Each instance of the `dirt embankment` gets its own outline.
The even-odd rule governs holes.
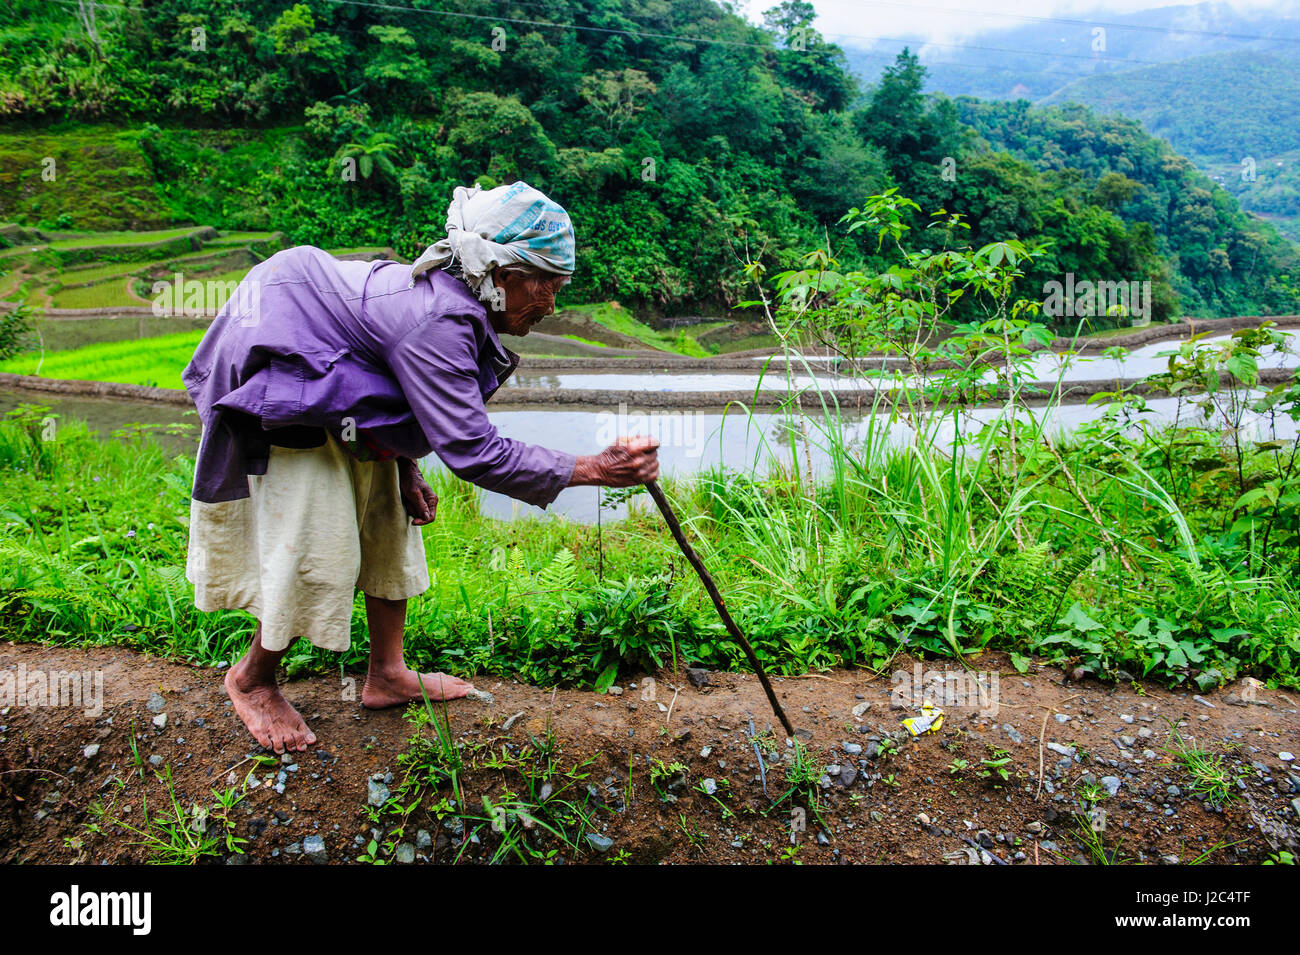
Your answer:
[[[719,410],[735,405],[751,408],[769,409],[787,406],[795,396],[783,390],[675,391],[652,391],[640,389],[586,389],[517,387],[506,385],[495,394],[491,408],[605,409],[624,404],[641,408],[689,409],[694,411]],[[12,389],[28,393],[125,400],[188,407],[192,405],[186,391],[110,382],[58,379],[0,373],[0,389]],[[806,411],[818,407],[822,399],[846,411],[888,410],[891,405],[907,401],[905,389],[852,389],[807,390],[800,399]],[[1086,403],[1092,396],[1129,387],[1148,397],[1161,397],[1166,392],[1131,378],[1065,381],[1055,398],[1062,404]],[[1040,382],[1021,392],[1030,404],[1046,402],[1055,392],[1054,382]],[[1292,380],[1294,369],[1261,369],[1258,384],[1268,386]],[[989,405],[1001,404],[1009,395],[1008,389],[1001,388],[973,403]],[[1232,379],[1225,373],[1219,377],[1224,387],[1232,385]]]
[[[452,732],[467,753],[489,754],[468,763],[461,782],[470,811],[488,794],[499,803],[511,754],[552,730],[556,739],[555,767],[581,767],[576,788],[593,822],[578,851],[560,850],[564,861],[877,863],[1056,864],[1078,861],[1259,862],[1297,842],[1300,778],[1288,756],[1300,750],[1300,717],[1295,696],[1244,682],[1201,696],[1149,686],[1067,682],[1054,667],[1017,674],[1000,654],[974,661],[983,676],[900,660],[892,677],[845,671],[777,681],[777,692],[806,743],[815,779],[797,795],[788,798],[795,751],[771,735],[760,764],[748,726],[751,716],[761,737],[774,722],[755,678],[736,674],[658,674],[652,689],[644,674],[622,680],[621,696],[543,689],[483,678],[477,684],[495,694],[494,705],[459,700],[449,707]],[[391,815],[372,820],[367,806],[377,790],[397,789],[413,725],[399,711],[365,711],[359,701],[360,676],[319,675],[290,682],[286,691],[321,739],[311,750],[256,770],[253,788],[244,782],[257,749],[227,706],[219,671],[169,662],[120,648],[79,649],[0,643],[0,690],[39,671],[102,673],[102,710],[87,717],[80,708],[0,703],[0,862],[124,862],[151,859],[147,818],[216,805],[212,791],[234,787],[244,794],[230,815],[245,852],[219,851],[214,861],[285,863],[355,861],[372,840],[392,843],[394,859],[439,862],[484,860],[495,847],[493,831],[430,815],[427,799],[395,834]],[[919,711],[910,697],[913,685],[946,685],[947,714],[939,732],[911,739],[900,720]],[[1219,809],[1197,789],[1197,779],[1176,755],[1181,744],[1222,756],[1228,799]],[[543,850],[556,845],[536,829],[525,836]]]

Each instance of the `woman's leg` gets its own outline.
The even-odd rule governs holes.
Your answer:
[[[231,667],[225,678],[225,686],[237,715],[260,744],[279,753],[287,751],[304,751],[317,740],[300,715],[282,694],[276,682],[276,669],[289,648],[272,652],[262,647],[260,622],[254,633],[251,645],[245,657]]]
[[[473,685],[454,677],[439,673],[421,675],[409,669],[404,662],[403,640],[407,601],[385,599],[366,594],[365,599],[370,640],[369,668],[362,694],[363,704],[370,708],[382,708],[422,700],[420,681],[424,683],[424,693],[432,700],[450,700],[465,697]]]

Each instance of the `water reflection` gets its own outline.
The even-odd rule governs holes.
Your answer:
[[[905,373],[889,370],[879,358],[861,361],[862,374],[870,379],[826,373],[811,373],[797,362],[792,364],[789,375],[774,363],[765,373],[727,372],[620,371],[528,373],[526,362],[510,382],[512,386],[538,389],[623,390],[686,392],[777,390],[819,388],[845,391],[914,385],[917,379]],[[1039,353],[1030,361],[1028,381],[1079,381],[1097,379],[1140,379],[1167,370],[1167,353],[1176,352],[1180,342],[1158,342],[1135,348],[1120,361],[1092,354],[1065,356],[1050,352]],[[1259,359],[1259,368],[1294,368],[1300,365],[1300,351],[1268,352]],[[1225,342],[1230,336],[1224,335],[1201,340],[1206,343]],[[1295,349],[1296,335],[1287,332],[1289,348]],[[988,369],[982,378],[993,381],[995,372]]]
[[[728,468],[766,473],[771,465],[805,470],[810,460],[814,472],[825,473],[830,464],[826,435],[811,418],[805,423],[806,445],[801,435],[792,436],[781,414],[670,412],[626,415],[627,430],[611,432],[610,413],[601,411],[550,411],[499,409],[489,415],[503,436],[579,454],[594,454],[620,434],[649,433],[660,438],[661,472],[666,475],[685,475],[724,464]],[[860,453],[868,447],[904,446],[915,442],[915,431],[902,421],[889,422],[887,415],[846,416],[841,423],[843,438],[850,448]],[[1019,415],[1023,421],[1031,415],[1057,437],[1102,414],[1095,404],[1059,405],[1046,414],[1044,409],[1022,410]],[[977,408],[961,414],[955,424],[950,415],[926,431],[937,448],[949,450],[959,427],[964,438],[998,416],[999,408]],[[1207,425],[1202,413],[1186,399],[1162,398],[1147,401],[1148,412],[1137,417],[1150,428],[1170,424],[1177,417],[1184,425]],[[591,524],[597,520],[597,488],[582,487],[563,490],[548,512]],[[1271,417],[1248,414],[1243,424],[1244,437],[1253,440],[1294,440],[1297,433],[1296,423],[1286,416]],[[483,492],[483,511],[497,517],[541,516],[546,512],[501,495]],[[673,432],[673,416],[694,416],[694,432],[683,428],[678,439]],[[602,520],[613,520],[626,515],[625,507],[604,510]],[[1221,418],[1207,423],[1221,429],[1226,425]]]

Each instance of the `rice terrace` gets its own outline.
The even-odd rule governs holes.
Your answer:
[[[785,1],[766,11],[720,3],[223,1],[18,2],[0,14],[0,860],[9,865],[901,865],[1081,868],[1293,865],[1300,845],[1300,238],[1294,73],[1300,22],[1284,5],[1075,5],[950,4],[946,29],[907,4],[862,4],[897,24],[888,30],[842,3]],[[1180,71],[1213,149],[1153,106],[1147,63]],[[1253,50],[1255,101],[1217,109],[1215,76]],[[1009,51],[980,71],[955,58],[988,47]],[[1254,155],[1253,179],[1239,183],[1223,156]]]

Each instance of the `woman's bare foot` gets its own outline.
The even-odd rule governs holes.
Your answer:
[[[369,672],[363,686],[362,697],[363,706],[374,709],[384,708],[422,700],[426,694],[430,701],[459,699],[465,697],[474,689],[472,684],[454,677],[440,673],[421,674],[404,667],[399,670],[388,672]],[[424,693],[421,692],[420,683],[421,678],[424,684]]]
[[[304,751],[317,740],[300,715],[283,695],[275,683],[258,682],[249,677],[245,663],[242,659],[227,672],[224,682],[237,716],[262,746],[269,748],[278,754],[288,751]]]

